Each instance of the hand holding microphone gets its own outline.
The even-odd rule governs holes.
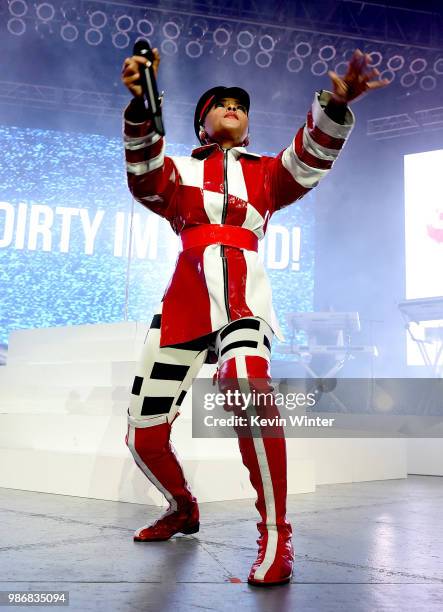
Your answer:
[[[157,48],[151,49],[147,41],[139,40],[134,46],[134,56],[125,59],[122,70],[122,81],[134,97],[145,101],[145,107],[149,108],[155,131],[163,136],[165,132],[162,119],[161,108],[161,101],[158,92],[156,80],[160,61],[160,55]]]

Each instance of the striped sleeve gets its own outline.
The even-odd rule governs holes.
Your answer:
[[[167,218],[171,217],[171,207],[179,180],[179,173],[172,160],[165,155],[165,139],[153,131],[151,121],[147,120],[139,123],[134,122],[134,113],[129,106],[125,109],[123,127],[123,135],[128,185],[131,192],[135,199],[155,213]]]
[[[292,142],[278,157],[280,164],[275,166],[273,181],[274,192],[273,205],[275,211],[300,198],[308,191],[317,185],[323,177],[327,175],[341,151],[354,126],[355,118],[351,110],[347,106],[343,124],[337,123],[325,113],[325,108],[331,96],[331,92],[323,91],[316,93],[314,101],[308,114],[306,124],[300,128]]]

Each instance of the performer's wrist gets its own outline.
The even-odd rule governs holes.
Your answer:
[[[126,120],[132,123],[143,123],[150,119],[149,113],[145,106],[144,99],[141,97],[133,97],[129,104],[126,108],[124,114],[125,120]]]
[[[346,102],[338,99],[331,95],[330,99],[324,109],[327,116],[335,122],[343,125],[345,122],[346,113],[348,109]]]

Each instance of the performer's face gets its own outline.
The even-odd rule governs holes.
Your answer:
[[[243,143],[248,133],[248,117],[246,108],[236,99],[232,98],[225,98],[217,101],[212,107],[207,114],[204,123],[204,128],[211,141],[216,142],[231,140],[238,146]]]

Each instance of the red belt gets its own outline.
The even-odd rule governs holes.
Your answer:
[[[258,250],[258,237],[250,230],[239,226],[212,224],[201,224],[182,231],[180,235],[183,249],[184,250],[198,246],[206,246],[212,244],[218,244],[256,251]]]

